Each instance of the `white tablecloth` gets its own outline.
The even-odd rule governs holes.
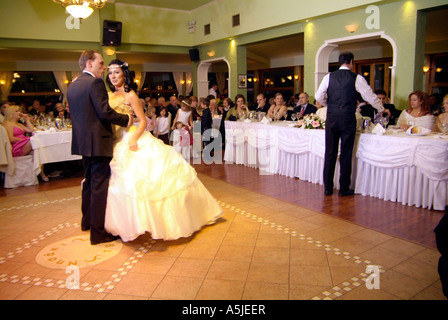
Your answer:
[[[82,159],[81,156],[71,154],[71,148],[72,132],[70,131],[51,132],[47,131],[36,131],[34,135],[31,138],[31,142],[34,153],[34,158],[33,171],[36,175],[40,173],[42,164]]]
[[[421,137],[409,136],[404,133],[388,134],[381,136],[370,134],[358,134],[355,141],[353,166],[352,175],[352,187],[358,193],[393,201],[397,201],[408,205],[439,210],[444,210],[448,200],[448,139],[437,139],[432,135]],[[231,122],[226,120],[226,147],[224,159],[227,163],[234,163],[260,169],[260,174],[279,174],[323,185],[323,171],[325,147],[325,130],[306,130],[290,127],[288,122],[277,122],[266,125],[259,123]],[[337,163],[334,182],[337,189],[339,186],[339,163]]]

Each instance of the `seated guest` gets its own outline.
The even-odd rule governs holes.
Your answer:
[[[210,99],[210,106],[209,106],[212,116],[213,117],[218,115],[218,104],[216,99]]]
[[[5,128],[12,146],[12,156],[15,157],[24,156],[32,153],[32,148],[31,144],[30,137],[25,135],[27,133],[31,133],[34,131],[34,127],[31,122],[27,114],[21,113],[19,106],[13,105],[5,109],[5,120],[2,124]],[[43,181],[49,181],[48,177],[44,173],[42,167],[41,173],[41,177]],[[26,124],[26,126],[20,123],[19,124],[19,119],[23,117]]]
[[[400,116],[396,124],[402,129],[406,130],[410,127],[415,125],[416,126],[423,127],[432,130],[435,122],[435,117],[431,113],[429,109],[430,107],[427,94],[419,90],[418,90],[411,93],[408,98],[408,103],[409,107],[401,112]]]
[[[430,112],[435,116],[437,116],[445,112],[446,108],[444,111],[443,103],[441,97],[441,95],[437,93],[436,93],[429,95]]]
[[[287,107],[284,100],[283,95],[280,93],[276,93],[274,97],[274,103],[269,109],[267,115],[267,117],[273,120],[278,120],[282,119],[286,114],[287,116]]]
[[[378,89],[380,90],[375,90],[374,92],[383,104],[383,108],[384,107],[386,112],[388,112],[389,116],[389,125],[394,125],[399,117],[401,112],[401,111],[396,109],[394,105],[389,103],[389,98],[388,100],[387,94],[384,90]]]
[[[25,136],[25,133],[30,133],[34,131],[34,128],[30,121],[29,117],[21,113],[19,107],[15,105],[5,108],[5,120],[3,124],[8,134],[9,139],[12,145],[12,153],[13,157],[24,156],[30,154],[32,150],[30,138],[29,136]],[[26,126],[22,125],[18,120],[23,117],[26,122]]]
[[[433,130],[435,132],[444,132],[442,124],[444,123],[448,123],[448,94],[444,97],[443,101],[443,105],[442,105],[445,111],[445,112],[439,115],[436,120],[434,125]]]
[[[44,116],[45,118],[46,112],[46,106],[41,104],[39,100],[34,100],[31,109],[29,110],[29,114],[34,115],[40,116]]]
[[[357,105],[357,112],[359,112],[360,113],[362,117],[369,117],[372,121],[373,122],[376,117],[377,111],[374,107],[364,101],[360,96],[357,99],[358,104]]]
[[[63,103],[56,103],[55,107],[56,113],[54,116],[56,117],[63,118],[68,118],[69,114],[66,109]]]
[[[11,106],[11,105],[8,101],[4,101],[0,103],[0,123],[3,123],[4,119],[5,113],[6,108]]]
[[[326,121],[327,109],[327,107],[326,107],[321,104],[316,100],[315,101],[315,105],[317,109],[316,114],[317,117],[323,121]]]
[[[257,101],[257,105],[253,110],[257,112],[263,112],[267,113],[270,107],[270,106],[267,102],[267,100],[264,94],[263,93],[259,93],[261,94],[258,94],[256,99]]]
[[[235,121],[239,119],[247,118],[249,114],[249,112],[248,108],[245,104],[246,102],[245,97],[241,94],[237,94],[235,98],[236,105],[227,112],[225,120],[228,120]]]
[[[309,95],[305,92],[303,92],[299,94],[299,104],[298,106],[294,108],[293,112],[299,113],[298,114],[298,119],[302,119],[304,115],[312,114],[316,113],[317,109],[314,105],[310,104],[309,103]]]

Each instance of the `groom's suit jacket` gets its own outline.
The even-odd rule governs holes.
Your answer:
[[[128,126],[129,116],[115,112],[108,104],[109,97],[103,80],[95,77],[87,73],[83,73],[77,79],[70,84],[67,94],[72,124],[72,154],[81,155],[87,157],[96,157],[100,156],[109,157],[113,157],[113,135],[111,123],[124,127]]]

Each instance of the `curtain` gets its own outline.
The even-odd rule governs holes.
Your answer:
[[[224,72],[217,72],[215,73],[218,87],[219,92],[221,95],[224,91],[226,84],[226,73]]]
[[[186,95],[189,95],[193,89],[193,84],[192,73],[190,72],[186,72]]]
[[[146,77],[146,72],[135,72],[135,80],[138,80],[137,92],[138,94],[141,90],[144,84]]]
[[[4,83],[0,85],[0,101],[2,101],[7,100],[11,90],[12,85],[13,73],[14,72],[0,72],[0,83]]]
[[[177,90],[179,95],[183,95],[183,83],[182,85],[183,77],[184,73],[182,72],[173,72],[173,76],[176,86]]]
[[[73,71],[71,72],[72,76],[71,80],[72,82],[83,73],[81,72],[83,71]]]
[[[64,71],[54,71],[53,74],[59,88],[63,96],[63,100],[67,99],[66,98],[67,90],[68,86],[68,82],[67,73]]]

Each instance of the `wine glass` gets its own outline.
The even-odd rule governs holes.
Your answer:
[[[297,119],[297,114],[296,113],[292,113],[291,116],[292,121],[296,121]]]
[[[381,125],[384,126],[382,127],[386,129],[389,122],[389,118],[388,117],[384,117],[383,119],[382,117],[382,121]]]
[[[442,128],[441,128],[443,135],[447,135],[448,131],[448,122],[443,122],[442,124]]]

